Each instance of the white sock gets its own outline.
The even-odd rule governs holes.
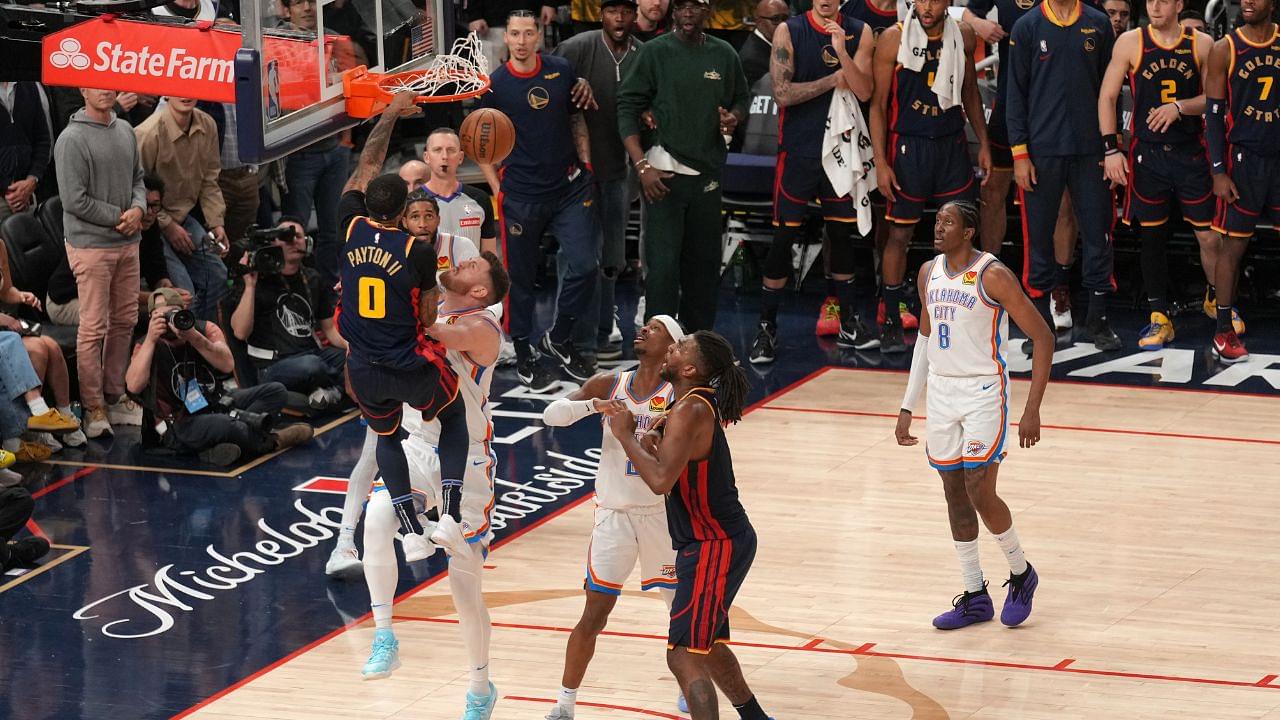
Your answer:
[[[449,568],[450,589],[459,620],[459,629],[462,634],[468,657],[470,672],[470,692],[475,695],[489,695],[489,657],[491,626],[490,616],[483,598],[481,580],[483,558],[478,545],[471,545],[466,550],[450,557]]]
[[[71,418],[75,417],[70,406],[60,406],[56,408],[59,412],[66,417]]]
[[[966,592],[980,592],[983,588],[983,575],[981,570],[978,543],[976,539],[972,541],[953,541],[959,558],[964,586]]]
[[[1011,571],[1014,575],[1020,575],[1026,571],[1028,566],[1015,529],[1012,525],[1005,533],[993,534],[1009,563]]]
[[[372,429],[367,429],[360,456],[351,474],[344,502],[341,524],[344,532],[346,528],[352,528],[352,535],[359,521],[362,510],[371,490],[377,472],[376,453],[377,435]]]
[[[29,399],[26,401],[30,411],[33,416],[38,416],[46,413],[50,410],[43,397],[37,397],[33,399]]]
[[[561,710],[570,715],[574,712],[576,701],[577,689],[573,689],[561,687],[558,697],[557,703]]]
[[[369,499],[365,521],[363,567],[376,626],[380,629],[391,629],[394,595],[398,580],[398,568],[394,547],[395,533],[399,526],[387,492],[379,492]]]

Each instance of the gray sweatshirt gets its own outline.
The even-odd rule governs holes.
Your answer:
[[[105,125],[88,118],[82,108],[72,115],[67,126],[57,140],[54,150],[59,192],[64,208],[64,229],[67,243],[78,249],[116,247],[140,241],[140,233],[127,237],[115,231],[122,214],[132,206],[146,211],[146,194],[135,132],[128,123],[115,117]]]

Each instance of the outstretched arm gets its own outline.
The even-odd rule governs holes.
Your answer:
[[[617,376],[613,373],[598,373],[567,397],[558,399],[550,404],[543,412],[543,424],[554,427],[563,427],[571,425],[590,415],[601,412],[610,412],[625,409],[625,405],[620,401],[607,400]]]
[[[676,405],[666,417],[666,430],[662,441],[656,448],[647,449],[635,435],[636,419],[630,412],[620,412],[611,416],[609,421],[610,429],[618,440],[642,479],[655,494],[665,495],[676,483],[690,461],[708,454],[710,445],[710,430],[716,420],[713,410],[704,402],[681,402]]]
[[[380,174],[384,164],[390,139],[396,123],[400,117],[415,114],[419,111],[414,104],[416,97],[413,93],[398,93],[381,115],[374,129],[370,134],[358,162],[358,167],[344,187],[343,193],[354,190],[363,192],[371,181]]]

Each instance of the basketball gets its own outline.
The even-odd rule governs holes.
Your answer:
[[[459,133],[462,148],[466,155],[476,162],[484,164],[494,164],[505,160],[513,149],[515,140],[515,131],[513,123],[507,115],[497,109],[483,108],[470,113],[462,123]]]

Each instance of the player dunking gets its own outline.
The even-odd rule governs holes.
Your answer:
[[[918,276],[922,308],[920,329],[895,434],[900,445],[916,445],[917,439],[909,434],[913,412],[928,376],[926,450],[929,462],[941,474],[955,546],[960,559],[965,591],[954,600],[953,609],[933,619],[935,628],[950,630],[993,619],[994,610],[979,563],[977,540],[979,514],[1007,557],[1012,572],[1001,621],[1011,627],[1023,623],[1030,614],[1039,577],[1026,561],[1008,507],[996,492],[998,465],[1004,459],[1008,422],[1009,382],[1005,358],[1008,333],[1007,313],[1034,342],[1032,384],[1019,427],[1020,446],[1031,448],[1040,438],[1039,410],[1052,366],[1052,332],[1010,271],[991,254],[974,249],[980,213],[971,203],[951,202],[938,209],[933,242],[940,255],[922,266]]]
[[[490,621],[481,590],[481,570],[491,537],[489,512],[493,509],[496,459],[490,446],[493,428],[488,403],[489,389],[501,342],[499,319],[485,306],[501,301],[510,283],[498,257],[488,252],[479,257],[463,261],[438,279],[444,290],[438,322],[430,332],[447,350],[448,365],[458,374],[459,395],[466,410],[470,440],[461,509],[464,526],[471,528],[464,545],[450,552],[449,567],[450,587],[470,665],[470,680],[463,720],[485,720],[490,717],[498,695],[489,678],[489,645]],[[373,649],[362,673],[366,679],[385,678],[400,666],[397,641],[392,630],[392,604],[399,574],[393,545],[397,527],[389,492],[378,486],[372,494],[366,510],[364,560],[366,578],[376,627]],[[442,493],[440,467],[436,454],[440,449],[440,425],[422,422],[404,443],[414,490],[426,496],[426,508],[433,508]]]
[[[1216,268],[1217,325],[1212,348],[1223,363],[1246,361],[1249,356],[1234,324],[1233,310],[1240,261],[1264,211],[1273,225],[1280,225],[1280,89],[1274,87],[1280,79],[1280,32],[1272,21],[1274,0],[1241,0],[1240,13],[1245,25],[1213,45],[1205,80],[1207,100],[1205,136],[1210,158],[1214,192],[1218,199],[1214,229],[1222,235],[1222,247]]]
[[[402,528],[406,560],[422,559],[434,552],[433,543],[455,552],[464,548],[460,508],[468,435],[464,405],[453,401],[458,391],[458,376],[446,363],[444,347],[423,332],[434,324],[437,312],[436,255],[430,244],[419,242],[398,228],[407,194],[404,182],[395,174],[374,177],[380,165],[373,158],[384,153],[397,117],[416,113],[411,94],[402,93],[390,104],[368,139],[359,166],[347,184],[339,206],[347,236],[340,264],[341,295],[337,319],[340,332],[348,343],[347,382],[370,428],[378,434],[376,456]],[[421,411],[424,420],[441,420],[440,454],[444,508],[438,527],[428,540],[414,508],[407,463],[402,444],[401,416],[406,403]]]
[[[1177,196],[1183,217],[1192,226],[1199,244],[1202,264],[1210,285],[1214,283],[1214,268],[1221,241],[1210,228],[1215,206],[1207,156],[1202,140],[1204,103],[1202,69],[1207,63],[1212,41],[1206,33],[1182,29],[1177,19],[1183,0],[1146,0],[1149,26],[1124,32],[1117,40],[1103,81],[1098,104],[1099,125],[1109,149],[1105,151],[1105,171],[1112,183],[1127,185],[1126,204],[1127,221],[1138,227],[1142,240],[1141,259],[1144,283],[1151,310],[1151,321],[1137,342],[1143,350],[1158,350],[1174,339],[1174,329],[1169,316],[1167,246],[1173,231],[1169,220],[1173,195]],[[1127,164],[1117,136],[1116,105],[1125,78],[1129,76],[1133,94],[1133,140]]]
[[[751,565],[756,549],[756,535],[738,495],[724,424],[740,421],[749,384],[727,341],[715,332],[699,331],[669,346],[659,376],[672,384],[676,402],[661,425],[662,439],[656,444],[636,438],[637,419],[629,410],[613,410],[608,425],[642,480],[656,494],[665,494],[669,529],[676,552],[677,587],[670,619],[667,662],[686,696],[692,720],[713,720],[719,717],[714,683],[727,696],[743,720],[768,720],[746,682],[736,658],[726,644],[730,636],[729,609]]]
[[[602,452],[595,485],[596,517],[588,553],[584,612],[569,638],[558,703],[546,720],[573,718],[577,693],[593,654],[597,637],[604,628],[624,584],[639,559],[642,575],[641,590],[659,589],[670,610],[675,586],[675,557],[662,496],[654,494],[635,471],[618,441],[606,431],[602,439]],[[677,321],[668,315],[656,315],[639,330],[633,346],[640,366],[634,371],[598,374],[567,398],[556,400],[542,414],[546,426],[566,427],[592,414],[627,410],[637,417],[637,430],[642,436],[658,423],[674,400],[672,386],[659,375],[669,345],[685,337]]]

